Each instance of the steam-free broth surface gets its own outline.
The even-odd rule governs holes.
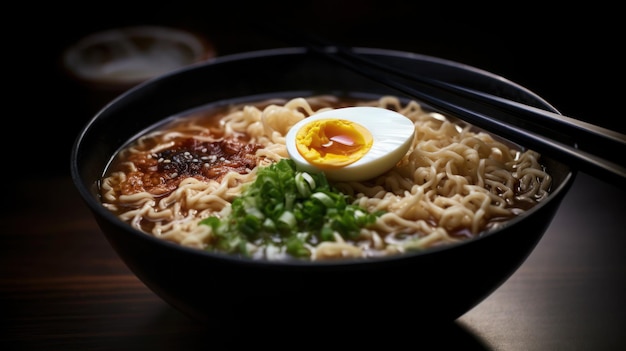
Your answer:
[[[488,134],[424,108],[416,101],[403,101],[391,95],[369,100],[357,100],[326,95],[262,101],[194,111],[146,133],[119,152],[101,181],[101,202],[123,221],[147,234],[201,250],[224,251],[254,259],[287,260],[323,260],[349,258],[368,258],[399,254],[462,241],[476,236],[506,220],[522,214],[547,196],[552,180],[540,162],[540,155],[532,150],[520,150]],[[286,137],[291,127],[303,119],[321,112],[348,106],[374,106],[399,112],[413,122],[415,133],[409,150],[397,164],[379,176],[365,181],[330,181],[323,175],[289,168]],[[265,179],[279,179],[272,187],[255,180],[261,175]],[[288,172],[291,178],[280,180]]]

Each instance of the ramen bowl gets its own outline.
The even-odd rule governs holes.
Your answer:
[[[463,241],[418,251],[367,259],[349,259],[318,261],[251,259],[189,247],[147,234],[132,227],[102,205],[100,186],[104,172],[119,149],[131,140],[167,118],[211,104],[261,100],[276,97],[354,94],[361,96],[401,95],[400,93],[298,47],[251,52],[219,57],[203,63],[178,70],[140,84],[121,95],[99,111],[83,129],[74,144],[71,156],[71,173],[75,185],[113,249],[138,278],[167,303],[194,319],[204,322],[260,323],[267,318],[280,318],[284,324],[310,325],[316,320],[324,320],[324,328],[341,325],[385,324],[389,326],[398,325],[398,316],[411,325],[451,322],[467,312],[491,294],[520,267],[544,234],[575,177],[575,171],[557,160],[544,157],[542,161],[552,180],[549,195],[535,206],[493,230]],[[502,77],[462,64],[424,55],[376,48],[354,48],[356,52],[413,73],[487,92],[555,112],[555,108],[531,91]]]

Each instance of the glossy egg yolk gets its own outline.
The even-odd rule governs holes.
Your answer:
[[[312,173],[323,172],[330,181],[364,181],[380,175],[394,167],[407,153],[411,147],[415,133],[414,122],[402,114],[385,108],[368,106],[355,106],[322,111],[302,119],[290,127],[285,137],[285,145],[289,156],[296,164],[298,170]]]
[[[321,168],[334,168],[343,167],[352,163],[362,158],[370,149],[373,143],[373,137],[369,130],[357,123],[348,120],[338,119],[320,119],[307,124],[298,130],[296,137],[296,147],[301,156],[311,164]]]

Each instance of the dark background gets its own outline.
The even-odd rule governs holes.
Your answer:
[[[45,174],[66,174],[69,169],[69,154],[72,142],[81,128],[96,111],[93,104],[85,99],[85,90],[70,79],[60,63],[61,55],[69,46],[88,34],[105,29],[134,25],[166,25],[197,32],[210,42],[219,56],[238,52],[291,45],[264,32],[258,27],[267,24],[281,28],[303,30],[346,45],[387,48],[435,56],[463,63],[489,71],[522,85],[540,95],[563,114],[624,131],[620,82],[623,60],[619,13],[615,8],[600,6],[547,7],[524,2],[488,6],[467,2],[456,4],[444,2],[373,1],[336,1],[324,0],[283,3],[230,1],[222,3],[181,1],[161,3],[103,2],[69,6],[45,5],[16,11],[18,27],[9,31],[8,64],[5,68],[9,82],[9,103],[14,118],[5,117],[5,121],[24,123],[23,135],[33,157],[47,165],[44,171],[36,170],[37,164],[28,164],[34,176]],[[23,146],[11,144],[9,150]]]

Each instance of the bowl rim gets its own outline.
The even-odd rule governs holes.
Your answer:
[[[546,206],[554,199],[565,194],[575,180],[577,170],[566,165],[567,171],[562,181],[555,188],[551,189],[548,197],[520,215],[508,220],[495,229],[485,231],[474,237],[457,242],[401,254],[367,258],[346,258],[335,260],[312,261],[308,260],[263,260],[247,258],[225,253],[209,251],[185,246],[153,236],[129,226],[102,205],[83,182],[77,162],[79,152],[85,136],[102,114],[112,106],[141,90],[147,89],[152,85],[169,77],[210,65],[215,65],[272,56],[305,55],[309,52],[306,47],[284,47],[243,52],[214,57],[205,61],[190,64],[137,84],[119,95],[95,113],[78,134],[72,146],[70,171],[72,180],[84,201],[91,210],[105,218],[108,222],[138,238],[169,249],[183,251],[189,255],[204,256],[229,262],[234,264],[289,268],[313,267],[317,268],[330,267],[345,267],[357,265],[365,267],[383,262],[393,262],[416,256],[434,255],[439,252],[452,250],[498,234],[504,229],[514,225]],[[452,67],[477,74],[525,93],[555,113],[562,114],[544,99],[526,87],[494,73],[470,65],[447,59],[423,54],[392,49],[363,47],[354,47],[353,50],[357,53],[373,55],[394,56],[401,58],[428,62],[448,67]]]

